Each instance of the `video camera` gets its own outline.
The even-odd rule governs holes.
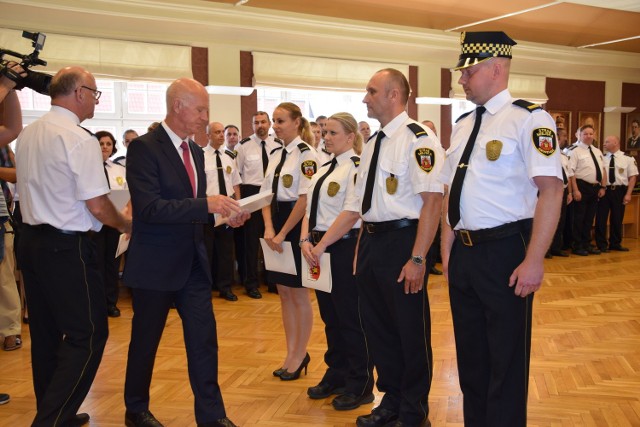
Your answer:
[[[31,54],[25,55],[6,49],[0,48],[0,75],[4,75],[16,83],[15,89],[19,90],[25,87],[30,88],[44,95],[48,95],[52,76],[31,70],[29,68],[36,65],[46,66],[47,62],[39,58],[39,52],[43,49],[46,38],[46,35],[42,33],[31,33],[23,30],[22,37],[32,40],[32,45],[35,49]],[[4,59],[5,54],[21,59],[20,64],[27,74],[26,78],[21,76],[8,67],[8,61]]]

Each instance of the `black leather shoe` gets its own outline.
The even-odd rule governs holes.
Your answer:
[[[66,426],[71,427],[80,427],[88,424],[90,420],[90,416],[86,413],[82,413],[75,415],[66,425]]]
[[[615,246],[611,246],[610,245],[609,250],[614,251],[628,252],[629,250],[629,248],[624,247],[617,245]]]
[[[282,368],[277,369],[273,371],[273,376],[278,377],[279,377],[284,373],[286,372],[286,369],[281,367]]]
[[[549,253],[553,256],[565,257],[569,257],[569,256],[565,251],[559,250],[550,250]]]
[[[228,418],[226,417],[215,421],[211,423],[197,424],[198,427],[238,427]]]
[[[370,403],[374,401],[374,397],[373,393],[362,395],[358,395],[347,393],[338,396],[332,400],[332,405],[337,411],[344,410],[350,410],[355,409],[361,406],[361,405]]]
[[[271,293],[278,294],[277,286],[275,285],[268,285],[268,293]]]
[[[398,420],[395,421],[387,424],[385,427],[410,427],[408,426],[415,427],[431,427],[431,424],[427,417],[423,421],[418,424],[411,424]]]
[[[126,410],[125,417],[125,425],[128,427],[164,427],[153,415],[149,410],[141,412],[135,413]]]
[[[587,256],[588,254],[588,252],[586,250],[582,249],[576,249],[572,250],[572,253],[576,255],[583,256]]]
[[[322,382],[317,385],[309,388],[308,387],[307,392],[308,396],[312,399],[323,399],[335,394],[341,394],[346,392],[343,386],[337,386],[324,382]]]
[[[368,415],[358,416],[355,424],[359,427],[382,427],[393,422],[397,420],[398,414],[389,410],[383,408],[377,407]]]
[[[230,290],[228,291],[221,291],[220,293],[220,297],[228,301],[237,301],[238,299],[236,295],[231,291]]]
[[[609,251],[610,250],[606,247],[599,247],[598,250],[602,253],[608,253]]]
[[[598,249],[594,247],[590,247],[588,250],[588,253],[591,254],[596,255],[600,255],[601,253],[602,252]]]
[[[300,376],[303,368],[306,376],[307,372],[307,368],[310,361],[310,354],[306,353],[305,357],[298,368],[295,371],[291,372],[287,370],[280,375],[280,380],[284,381],[288,381],[297,380]]]
[[[442,275],[443,273],[443,272],[439,270],[434,266],[432,266],[430,270],[429,274],[436,275]]]
[[[114,306],[110,306],[107,308],[107,312],[109,317],[120,317],[121,315],[121,313],[117,306],[113,305]]]
[[[256,299],[260,299],[262,298],[262,294],[260,292],[257,288],[255,288],[247,290],[247,295],[251,298]]]
[[[552,259],[553,257],[551,253],[549,252],[547,252],[544,257],[546,259]]]

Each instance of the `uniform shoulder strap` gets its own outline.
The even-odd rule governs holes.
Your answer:
[[[297,145],[297,146],[302,154],[303,153],[310,150],[310,147],[306,144],[302,142]]]
[[[538,110],[542,110],[542,108],[540,105],[532,103],[528,101],[520,99],[513,101],[513,105],[523,108],[531,112]]]
[[[352,156],[351,159],[356,167],[358,167],[360,164],[360,157],[356,156]]]
[[[275,136],[274,141],[277,143],[281,145],[284,145],[284,141],[281,139],[276,137]]]
[[[417,138],[428,136],[428,133],[419,124],[413,122],[408,124],[407,123],[407,127],[414,133]]]
[[[245,138],[238,142],[241,144],[243,144],[251,140],[251,139],[252,138],[249,137]]]
[[[225,154],[226,154],[233,159],[235,159],[237,155],[236,154],[235,152],[228,149],[225,149]]]

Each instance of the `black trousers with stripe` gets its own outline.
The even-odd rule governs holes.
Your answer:
[[[433,373],[432,360],[430,311],[426,286],[427,274],[425,274],[425,285],[421,291],[415,294],[404,294],[404,284],[397,281],[403,266],[410,258],[418,226],[410,226],[401,229],[373,234],[362,232],[358,253],[356,278],[360,300],[360,307],[367,340],[378,375],[377,388],[385,394],[379,406],[399,414],[399,420],[409,425],[419,425],[428,415],[428,397]]]
[[[460,386],[464,396],[464,423],[466,427],[526,427],[526,415],[531,333],[531,312],[533,295],[524,298],[514,295],[514,288],[508,286],[509,278],[513,271],[524,259],[528,237],[521,233],[506,238],[467,246],[457,240],[453,244],[449,265],[449,290],[455,337]]]
[[[32,425],[39,427],[64,426],[75,416],[90,388],[99,366],[108,335],[108,324],[103,279],[98,270],[95,241],[85,235],[69,235],[50,230],[42,230],[25,224],[22,228],[23,232],[19,249],[29,311],[33,381],[37,404],[37,413]]]
[[[627,191],[627,186],[617,186],[613,189],[610,187],[607,188],[604,196],[599,201],[596,216],[595,238],[597,246],[601,249],[605,249],[612,247],[620,246],[622,241],[622,226],[625,209],[624,201],[624,197]],[[608,245],[606,232],[607,226],[607,220],[609,220],[609,230]]]

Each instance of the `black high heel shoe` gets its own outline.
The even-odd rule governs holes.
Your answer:
[[[307,372],[307,368],[310,361],[310,356],[307,352],[305,357],[299,367],[294,372],[290,372],[286,370],[280,375],[280,379],[286,381],[297,380],[300,376],[303,368],[306,376]]]
[[[284,368],[280,368],[273,371],[273,376],[277,377],[281,377],[282,374],[286,372],[286,369]]]

